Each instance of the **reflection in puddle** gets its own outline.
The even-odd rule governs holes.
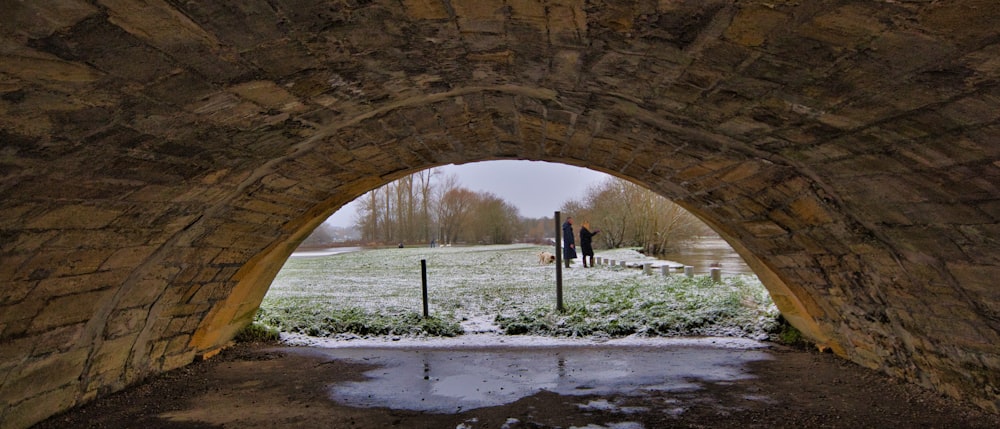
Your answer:
[[[639,395],[652,391],[682,392],[699,390],[703,382],[717,383],[750,378],[743,366],[748,362],[769,359],[767,351],[696,347],[648,348],[616,347],[580,347],[576,348],[442,349],[329,349],[324,352],[332,358],[363,362],[380,366],[365,373],[368,380],[335,384],[331,388],[331,396],[336,402],[355,407],[379,407],[449,413],[510,403],[543,390],[565,395]]]

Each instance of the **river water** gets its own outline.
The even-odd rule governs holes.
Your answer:
[[[722,275],[750,275],[755,274],[745,262],[725,240],[717,237],[704,237],[676,252],[660,256],[657,258],[676,262],[694,267],[695,273],[708,273],[713,263],[722,269]]]
[[[363,250],[365,248],[359,247],[330,247],[327,248],[296,249],[290,257],[319,257]]]

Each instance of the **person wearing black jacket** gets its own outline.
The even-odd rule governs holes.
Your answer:
[[[583,257],[582,257],[584,269],[588,267],[588,256],[589,258],[589,267],[594,267],[594,254],[592,246],[592,237],[600,232],[600,230],[596,230],[592,232],[589,230],[590,226],[589,221],[584,221],[579,232],[582,252]]]
[[[576,258],[577,256],[575,248],[575,242],[572,224],[572,217],[567,217],[566,221],[562,224],[563,246],[563,257],[566,268],[570,268],[571,260]]]

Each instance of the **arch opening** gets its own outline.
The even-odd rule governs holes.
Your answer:
[[[315,335],[327,335],[320,333],[326,331],[332,326],[338,326],[343,325],[342,316],[352,319],[356,318],[360,314],[364,314],[368,318],[375,318],[377,317],[381,319],[381,315],[375,314],[380,312],[371,312],[372,309],[368,309],[356,307],[344,307],[340,305],[329,305],[321,309],[317,307],[315,309],[312,313],[323,312],[327,312],[330,314],[324,317],[325,322],[322,324],[326,328],[321,328],[315,327],[311,328],[306,332],[311,332]],[[284,322],[279,314],[284,314],[284,317],[297,317],[303,314],[294,307],[305,305],[305,304],[298,300],[298,304],[293,304],[290,309],[286,303],[282,309],[274,306],[268,306],[268,310],[270,310],[270,320],[275,323]],[[309,282],[334,282],[339,281],[340,287],[348,287],[347,283],[351,281],[340,278],[337,278],[338,274],[335,272],[326,274],[324,277],[332,280],[327,280],[316,278],[312,278],[313,275],[307,274],[289,281],[294,282],[300,282],[304,281]],[[364,274],[360,277],[355,276],[351,277],[356,281],[361,281],[367,284],[369,279],[379,279],[380,269],[372,267],[378,264],[377,262],[374,263],[368,262],[364,264],[372,271]],[[576,196],[560,193],[556,193],[557,197],[548,196],[549,203],[548,205],[551,209],[554,198],[565,197],[566,199],[565,203],[569,203],[575,206],[586,196],[582,194]],[[468,320],[470,317],[474,319],[474,322],[480,322],[479,328],[483,326],[481,322],[485,319],[483,318],[492,319],[495,317],[499,320],[499,316],[484,314],[466,314],[459,318],[463,320]],[[360,323],[346,322],[349,323],[353,323],[354,329],[371,329],[371,325],[379,326],[379,329],[384,329],[387,323],[383,320],[382,322],[364,323]],[[632,264],[635,265],[635,260],[646,258],[646,262],[656,261],[655,257],[651,258],[648,258],[641,254],[637,253],[633,255],[624,256],[620,255],[617,257],[618,262],[624,262],[624,259],[633,259]],[[438,301],[438,305],[442,305],[441,301],[447,301],[446,307],[451,306],[452,311],[462,306],[461,301],[450,297],[447,299],[437,299],[440,297],[435,297],[434,301]],[[397,276],[385,276],[386,281],[399,283],[410,284],[412,285],[415,279],[411,277],[410,279],[400,278]],[[538,252],[544,250],[553,252],[553,249],[544,246],[532,248],[530,252],[532,257]],[[392,301],[388,301],[375,306],[385,310],[398,303]],[[448,335],[452,335],[462,332],[462,328],[455,327],[438,332],[449,332]],[[789,315],[791,316],[786,316],[786,320],[790,318],[794,322],[792,323],[800,322],[801,316],[794,312]],[[510,175],[518,175],[516,167],[512,167],[513,164],[507,163]],[[486,309],[482,308],[478,308],[477,311],[487,313],[496,313],[498,309],[494,308]],[[693,331],[687,333],[690,335],[705,335],[707,331],[703,329],[697,332]],[[406,270],[406,268],[404,267],[391,266],[393,267],[382,269],[387,269],[392,272],[399,270]],[[408,243],[409,245],[416,244],[423,246],[427,246],[430,240],[424,237],[424,242],[418,243]],[[655,322],[649,322],[640,329],[645,330],[653,325],[659,325]],[[314,264],[305,270],[314,270],[318,271],[322,268]],[[444,279],[446,283],[451,282],[453,283],[457,280],[454,278],[455,274],[451,273],[453,277]],[[523,289],[523,285],[516,285],[512,284],[507,286],[512,289]],[[787,307],[789,300],[782,295],[779,295],[779,299],[785,299],[781,302]],[[522,264],[526,262],[522,260],[515,261],[507,261],[506,264]],[[321,295],[325,295],[325,293],[319,293],[313,288],[314,293],[313,298],[320,298]],[[387,288],[392,291],[389,295],[395,295],[399,294],[398,289],[392,288]],[[607,265],[609,256],[605,254],[599,257],[605,260],[604,264]],[[558,187],[559,180],[546,181],[546,183],[557,185]],[[364,288],[366,289],[377,289],[376,284],[372,284]],[[668,333],[666,331],[662,333],[653,335],[669,334],[672,335],[677,335],[676,331]],[[456,184],[452,184],[448,185],[457,188],[463,188],[460,183]],[[440,243],[444,244],[449,241],[444,237],[436,237],[442,239]],[[614,334],[615,336],[619,335],[623,332],[626,334],[635,333],[622,331]],[[297,323],[293,322],[293,324],[301,328],[303,323],[301,322]],[[414,301],[410,303],[412,309],[418,308],[413,304],[417,304]],[[605,317],[617,318],[619,315],[604,316]],[[507,273],[507,276],[515,276],[519,274]],[[751,282],[751,286],[758,279],[754,278]],[[357,299],[357,296],[350,296],[347,294],[349,298]],[[760,337],[761,332],[758,328],[757,336]],[[394,256],[388,255],[382,255],[387,258],[390,258]],[[432,329],[441,329],[441,326],[436,326]],[[660,270],[660,266],[655,267],[658,273]],[[461,279],[460,282],[465,283],[467,279]],[[522,253],[520,259],[525,259],[523,252]],[[377,293],[382,293],[387,291],[378,290]],[[522,249],[513,249],[514,253]],[[586,305],[586,303],[577,303],[577,305]],[[418,322],[417,325],[423,326],[426,325]],[[753,302],[754,298],[750,297],[749,301]],[[474,273],[471,276],[475,277],[479,275]],[[552,229],[552,225],[548,225],[548,229]],[[551,218],[546,222],[551,224]],[[494,196],[488,192],[484,194]],[[389,194],[386,194],[385,198],[389,198]],[[799,310],[793,307],[792,306],[793,311]],[[397,203],[394,199],[390,202]],[[288,327],[288,322],[283,324]],[[684,315],[680,317],[688,317],[688,315]],[[466,326],[465,331],[470,330]],[[615,327],[614,329],[622,329],[619,327]],[[528,261],[533,258],[527,257]],[[477,264],[477,262],[473,262],[470,264]],[[536,293],[539,291],[532,291],[532,293]],[[523,301],[520,305],[524,307]],[[647,303],[644,305],[651,305],[653,304]],[[414,321],[412,320],[406,323],[411,323]],[[402,242],[399,247],[403,247]],[[395,245],[390,245],[390,247],[395,247]],[[398,251],[398,253],[402,253],[404,251]],[[411,272],[413,267],[409,267]],[[342,271],[340,275],[345,275]],[[316,307],[313,305],[308,305],[311,307]],[[386,205],[390,204],[387,200]],[[288,267],[287,263],[283,266]],[[262,295],[261,300],[265,299]],[[525,317],[522,313],[521,318]],[[674,329],[672,328],[662,328],[665,329]],[[300,328],[299,332],[304,331]],[[609,178],[612,176],[604,176]],[[394,242],[396,240],[388,240]],[[551,282],[550,278],[547,282]],[[412,291],[416,291],[416,289],[412,289]],[[347,314],[343,314],[346,310]],[[311,323],[315,324],[315,320]],[[364,280],[359,280],[364,277]],[[569,328],[572,329],[579,329],[577,328]],[[297,294],[299,292],[292,292]],[[724,312],[726,310],[719,310]],[[389,243],[383,243],[384,245]],[[474,282],[477,280],[471,280]],[[387,322],[391,324],[393,322]],[[490,329],[496,329],[495,327]],[[576,336],[575,332],[573,335]],[[410,183],[412,184],[412,179]]]

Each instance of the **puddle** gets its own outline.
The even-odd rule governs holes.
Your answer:
[[[376,369],[366,372],[367,380],[331,385],[330,398],[341,404],[358,407],[381,407],[442,413],[453,413],[478,408],[508,404],[543,390],[565,395],[640,395],[652,391],[685,392],[698,391],[705,382],[717,383],[750,378],[745,368],[746,363],[770,358],[766,350],[695,346],[647,347],[594,345],[582,347],[488,347],[459,349],[453,348],[349,348],[327,349],[322,352],[332,359],[340,359],[378,365]]]

